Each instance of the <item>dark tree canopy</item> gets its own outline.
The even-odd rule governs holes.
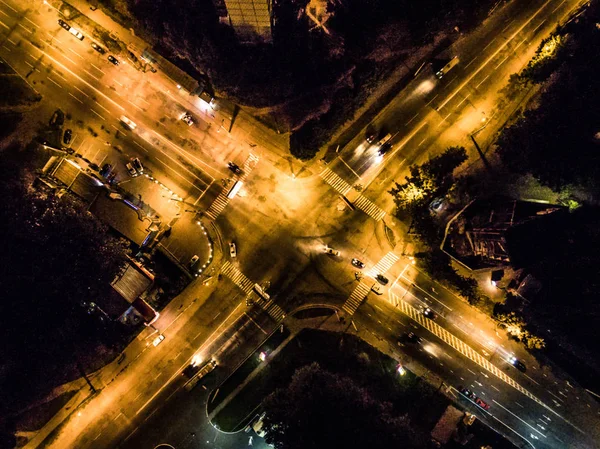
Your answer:
[[[21,160],[12,165],[7,161],[9,157],[14,161],[18,156],[4,154],[0,167],[0,196],[2,200],[0,215],[3,231],[0,235],[0,330],[2,370],[0,374],[0,404],[18,406],[30,397],[45,391],[52,383],[73,375],[76,360],[82,365],[96,356],[93,351],[110,331],[102,325],[96,316],[89,316],[81,305],[82,301],[98,301],[110,288],[110,282],[123,262],[126,249],[122,240],[108,234],[108,229],[86,210],[85,205],[69,194],[60,197],[31,188],[33,174],[18,169]]]
[[[388,449],[393,448],[399,449],[424,447],[415,433],[406,417],[394,415],[392,404],[377,400],[366,390],[358,386],[349,378],[323,370],[317,363],[298,369],[288,388],[275,390],[263,403],[266,412],[264,427],[267,433],[266,440],[281,449],[352,448]]]

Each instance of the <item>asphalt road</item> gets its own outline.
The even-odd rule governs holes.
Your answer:
[[[571,387],[534,363],[524,351],[497,335],[492,346],[486,338],[492,334],[485,317],[451,295],[432,292],[441,288],[413,271],[397,254],[391,266],[381,220],[390,209],[389,184],[406,173],[406,167],[452,144],[461,143],[486,120],[487,127],[479,136],[491,135],[503,122],[493,107],[498,85],[531,55],[537,43],[576,2],[542,2],[512,2],[431,66],[458,53],[462,62],[440,82],[428,67],[376,118],[375,127],[392,131],[394,148],[378,162],[360,135],[317,177],[286,166],[287,162],[261,148],[253,149],[260,159],[246,179],[242,195],[229,200],[216,217],[223,255],[209,271],[208,286],[197,280],[166,308],[156,326],[167,338],[158,348],[149,345],[155,335],[149,328],[127,350],[126,369],[111,365],[93,377],[105,389],[73,418],[50,447],[98,447],[160,443],[155,419],[167,420],[170,415],[188,413],[192,424],[200,414],[197,403],[207,400],[199,386],[191,396],[183,394],[180,372],[195,354],[220,358],[215,383],[245,357],[286,312],[302,301],[313,300],[343,304],[357,285],[349,259],[356,256],[367,263],[366,273],[386,268],[393,285],[380,298],[371,293],[366,305],[359,306],[354,318],[361,329],[366,327],[394,345],[400,332],[415,328],[432,346],[432,353],[420,348],[402,348],[402,352],[441,375],[449,385],[471,385],[492,406],[489,416],[479,410],[479,415],[530,440],[535,447],[589,447],[588,438],[566,420],[587,431],[597,429],[597,407],[579,389]],[[247,150],[193,111],[197,124],[188,128],[177,116],[189,107],[152,75],[139,73],[126,63],[114,68],[91,48],[88,37],[82,43],[58,26],[56,11],[42,6],[35,12],[22,13],[2,1],[0,22],[5,38],[0,54],[44,96],[44,111],[53,104],[69,111],[74,129],[73,147],[94,162],[119,161],[122,180],[127,179],[121,165],[131,157],[138,156],[153,174],[189,204],[205,209],[219,199],[221,178],[230,178],[224,164],[231,159],[241,165],[248,157]],[[511,368],[506,372],[539,402],[485,371],[469,358],[394,306],[402,301],[415,305],[424,300],[441,315],[436,322],[504,372],[507,367],[503,357],[510,352],[527,361],[526,375]],[[266,314],[246,313],[246,294],[254,283],[266,285],[279,310],[271,305]],[[215,437],[202,422],[197,432],[180,430],[173,442],[191,447]],[[344,193],[366,213],[345,211],[337,194]],[[125,131],[118,122],[122,114],[139,124],[135,131]],[[322,249],[327,244],[343,252],[339,258],[326,255]],[[226,244],[235,240],[239,256],[230,259]],[[358,183],[368,189],[360,195],[350,187]],[[227,275],[217,276],[220,263]],[[235,435],[229,448],[241,443]],[[89,128],[100,135],[94,138]]]

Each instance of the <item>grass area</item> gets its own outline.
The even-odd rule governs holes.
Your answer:
[[[283,332],[278,330],[266,339],[260,347],[237,368],[235,372],[226,379],[218,388],[218,393],[208,407],[208,413],[215,409],[223,399],[224,399],[248,377],[262,362],[258,355],[262,352],[269,354],[279,347],[284,340],[289,337],[290,333],[288,329],[284,327]]]
[[[31,409],[18,416],[17,421],[16,428],[21,431],[34,431],[42,428],[58,411],[62,409],[77,392],[76,390],[66,392],[58,396],[52,400]]]
[[[312,308],[301,310],[295,313],[294,317],[298,319],[306,319],[311,318],[326,317],[330,316],[334,314],[334,309],[319,307],[321,308],[313,307]]]
[[[397,362],[354,336],[306,329],[295,338],[253,379],[247,385],[213,420],[223,431],[232,431],[242,428],[265,397],[278,388],[286,386],[297,369],[316,361],[326,370],[349,376],[359,385],[370,390],[379,400],[391,402],[398,414],[407,414],[416,425],[428,431],[433,427],[449,403],[448,399],[409,371],[401,378],[396,371]]]

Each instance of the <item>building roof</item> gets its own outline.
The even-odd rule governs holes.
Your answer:
[[[128,204],[124,201],[116,199],[112,199],[105,195],[99,195],[90,207],[91,212],[125,237],[139,246],[142,246],[146,238],[149,234],[152,223],[149,219],[140,220],[138,213],[134,206]]]
[[[76,194],[89,204],[92,200],[102,192],[103,188],[102,183],[93,176],[85,172],[80,165],[76,161],[66,158],[62,158],[58,163],[52,175],[66,186],[71,191]]]
[[[446,444],[450,439],[462,417],[464,416],[464,413],[453,406],[449,405],[446,409],[444,413],[440,418],[431,433],[431,437],[436,441],[442,444]]]
[[[111,284],[114,289],[128,302],[131,303],[150,287],[153,281],[152,275],[135,264],[130,262],[127,265],[122,272]]]

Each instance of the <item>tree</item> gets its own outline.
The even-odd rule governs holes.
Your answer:
[[[502,313],[497,313],[495,317],[500,327],[504,328],[508,334],[523,342],[528,349],[543,349],[545,346],[545,340],[541,337],[534,335],[527,329],[527,325],[523,317],[513,311],[514,312]]]
[[[33,174],[27,170],[21,171],[8,163],[9,158],[19,166],[23,165],[18,155],[4,153],[5,158],[0,164],[0,195],[4,201],[0,213],[3,231],[0,235],[0,289],[0,339],[3,343],[2,359],[5,367],[0,382],[0,416],[3,406],[20,406],[29,399],[44,392],[58,382],[77,377],[76,363],[97,367],[98,362],[96,353],[101,345],[110,345],[113,328],[103,324],[82,307],[83,302],[102,302],[110,289],[110,283],[122,265],[127,249],[124,241],[110,234],[107,227],[86,210],[86,206],[75,197],[68,194],[57,197],[54,193],[32,189]],[[76,361],[77,354],[82,357]]]
[[[440,155],[433,158],[420,166],[414,165],[410,167],[410,175],[405,178],[406,182],[401,184],[397,182],[390,192],[394,197],[397,209],[404,210],[411,210],[428,205],[434,198],[446,195],[451,188],[454,182],[453,174],[454,170],[467,160],[467,154],[464,147],[449,147],[445,152]]]
[[[349,378],[323,370],[317,363],[298,369],[287,388],[279,389],[267,397],[263,403],[266,414],[264,421],[267,442],[281,449],[330,448],[335,447],[351,449],[358,448],[388,449],[392,447],[400,449],[425,447],[405,416],[396,416],[390,403],[377,400],[366,390],[358,386]]]

